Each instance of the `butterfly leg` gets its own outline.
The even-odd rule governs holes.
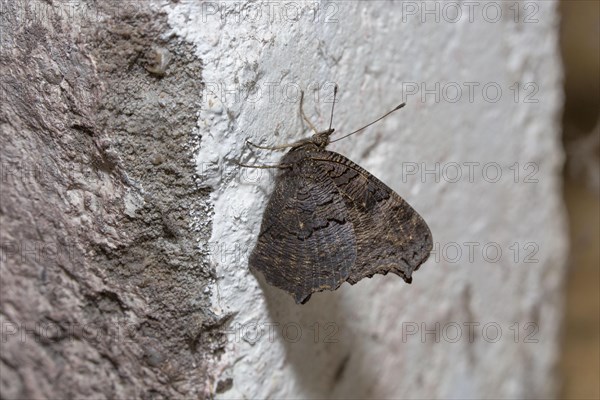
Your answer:
[[[246,144],[259,149],[274,150],[280,150],[295,146],[299,144],[300,142],[293,143],[274,146],[263,146],[257,145],[253,143],[248,140],[246,140]]]
[[[269,165],[252,165],[241,163],[235,160],[232,160],[234,164],[235,164],[241,167],[251,168],[262,169],[270,169],[274,168],[285,169],[290,168],[293,166],[291,164],[287,164]]]

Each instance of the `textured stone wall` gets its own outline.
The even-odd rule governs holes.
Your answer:
[[[218,278],[212,289],[214,313],[229,317],[226,353],[211,368],[219,374],[221,398],[258,397],[513,398],[553,396],[561,306],[561,286],[566,250],[560,176],[563,157],[559,139],[559,120],[562,102],[560,61],[557,50],[557,15],[555,2],[426,3],[408,2],[361,2],[181,3],[168,9],[169,21],[175,33],[194,43],[204,63],[205,93],[197,122],[204,139],[196,157],[201,182],[213,189],[214,213],[210,246]],[[404,100],[408,106],[362,133],[331,145],[332,150],[340,152],[370,171],[405,198],[429,222],[435,242],[432,258],[415,273],[410,287],[396,276],[377,276],[353,286],[345,284],[337,291],[315,294],[305,306],[297,306],[292,298],[247,271],[247,257],[256,240],[265,203],[273,186],[272,171],[239,169],[234,160],[255,164],[276,163],[283,153],[247,148],[245,138],[266,146],[292,142],[308,135],[298,116],[298,89],[306,90],[306,113],[320,129],[327,127],[334,81],[341,87],[333,126],[342,134],[369,122]]]
[[[196,243],[209,233],[209,224],[197,228],[190,224],[190,214],[206,215],[207,191],[199,189],[193,181],[192,149],[199,140],[194,134],[195,110],[201,95],[201,61],[193,55],[193,46],[177,38],[164,35],[168,30],[165,16],[147,2],[86,4],[69,2],[2,1],[0,140],[1,167],[0,244],[0,327],[1,331],[0,398],[19,399],[202,397],[209,389],[205,360],[219,349],[218,335],[207,335],[218,321],[209,311],[205,288],[212,274]]]

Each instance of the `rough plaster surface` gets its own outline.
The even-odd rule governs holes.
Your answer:
[[[206,189],[199,189],[194,182],[193,149],[198,146],[195,111],[201,95],[201,61],[194,56],[193,46],[174,36],[168,36],[166,18],[151,2],[120,4],[114,2],[82,3],[32,1],[2,2],[0,137],[1,174],[0,231],[0,377],[1,399],[146,398],[204,397],[207,391],[206,360],[220,351],[219,333],[213,330],[220,322],[210,313],[207,284],[213,273],[196,245],[210,233]],[[191,225],[191,215],[204,216],[202,224]]]
[[[219,398],[391,397],[398,398],[543,398],[555,394],[554,368],[561,311],[561,287],[566,250],[560,180],[562,161],[558,123],[562,103],[560,62],[557,49],[556,1],[519,3],[507,2],[461,4],[461,15],[437,2],[350,2],[320,3],[219,3],[181,2],[166,8],[173,31],[196,45],[196,55],[203,60],[205,90],[197,124],[204,139],[196,157],[201,184],[213,188],[214,215],[209,246],[218,277],[212,291],[213,313],[228,319],[226,352],[211,367]],[[262,164],[277,161],[282,153],[250,150],[243,145],[246,138],[264,145],[287,143],[306,136],[297,113],[297,87],[307,91],[306,111],[318,127],[326,127],[333,81],[341,87],[334,127],[344,133],[365,124],[405,99],[409,106],[359,135],[334,144],[329,148],[344,154],[386,182],[416,208],[429,223],[437,246],[429,261],[417,272],[410,287],[394,276],[379,276],[329,292],[314,295],[307,305],[297,306],[290,297],[247,272],[247,256],[258,234],[262,211],[272,187],[272,176],[264,170],[239,170],[231,160]],[[456,165],[460,165],[462,175],[456,179]],[[515,99],[515,82],[522,84]],[[497,86],[503,93],[494,101]],[[496,164],[502,169],[498,182]],[[456,86],[463,94],[456,99]]]

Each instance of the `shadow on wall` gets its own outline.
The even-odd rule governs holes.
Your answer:
[[[297,384],[308,392],[303,394],[312,398],[330,397],[337,383],[343,378],[351,358],[354,365],[362,365],[361,354],[366,350],[360,347],[361,341],[354,340],[353,334],[347,323],[348,313],[343,304],[343,297],[340,290],[332,292],[328,291],[314,294],[306,304],[298,305],[290,295],[266,283],[262,274],[258,273],[256,275],[265,297],[271,319],[278,325],[276,340],[282,341],[286,350],[287,360],[294,370],[297,380]],[[356,390],[357,395],[367,387],[368,382],[375,382],[377,377],[353,374],[352,385]]]

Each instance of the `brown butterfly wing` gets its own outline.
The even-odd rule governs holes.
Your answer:
[[[404,278],[410,284],[412,274],[428,258],[432,248],[432,236],[429,228],[423,219],[411,206],[392,190],[368,172],[340,154],[328,151],[322,151],[313,156],[323,174],[329,177],[345,201],[349,218],[353,225],[356,242],[356,260],[347,279],[349,283],[353,284],[366,277],[370,277],[375,274],[385,274],[392,272]]]
[[[283,157],[281,164],[293,166],[288,169],[283,169],[277,177],[274,190],[265,210],[258,240],[249,260],[250,269],[262,272],[267,282],[292,294],[298,304],[308,301],[312,293],[325,290],[335,290],[347,279],[356,260],[356,240],[346,203],[329,176],[320,170],[320,163],[308,156],[314,153],[303,147],[291,150]]]

